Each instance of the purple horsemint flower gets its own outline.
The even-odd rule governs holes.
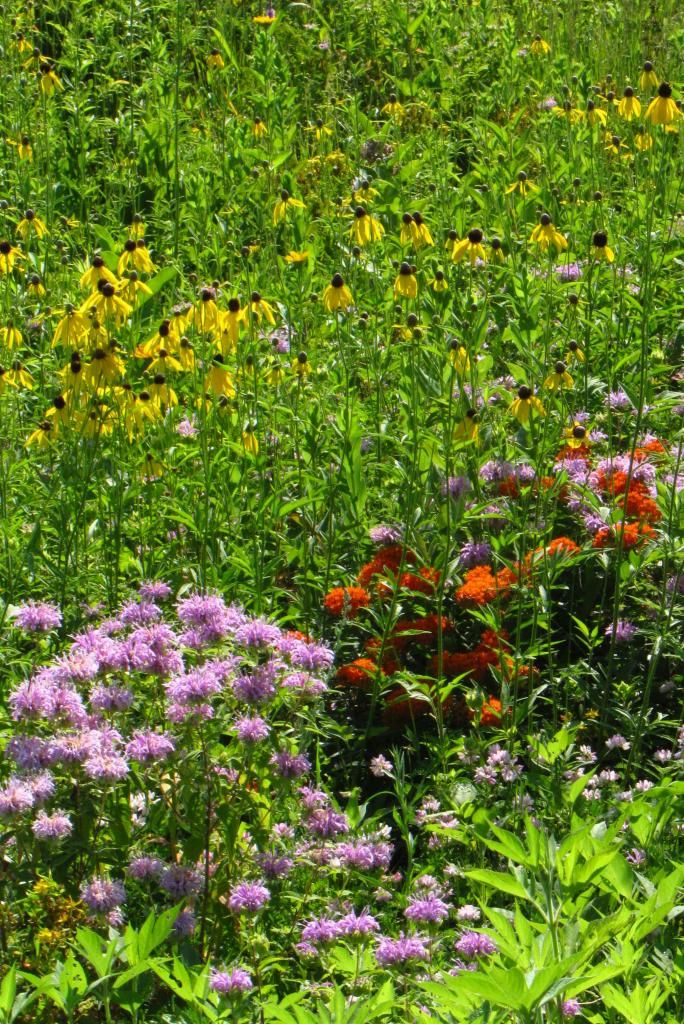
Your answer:
[[[274,879],[287,876],[291,871],[294,865],[293,860],[286,856],[280,856],[271,852],[257,854],[256,861],[267,879]]]
[[[375,957],[380,965],[386,967],[402,964],[412,961],[424,961],[429,959],[427,940],[418,936],[404,936],[402,932],[399,938],[395,939],[385,936],[380,937],[375,952]]]
[[[441,489],[441,493],[444,497],[448,496],[456,500],[464,496],[471,488],[470,482],[467,477],[461,476],[453,476],[442,482]]]
[[[212,968],[210,973],[209,986],[211,990],[219,994],[234,997],[249,991],[253,988],[253,983],[251,977],[247,971],[240,968],[236,968],[229,972],[217,970]]]
[[[373,776],[377,778],[387,777],[391,777],[393,772],[393,763],[381,754],[371,759],[369,766],[370,771]]]
[[[255,618],[238,627],[235,633],[235,642],[249,648],[262,649],[275,646],[282,635],[280,628],[264,619]]]
[[[35,798],[31,787],[26,780],[15,777],[12,777],[4,788],[0,790],[0,817],[10,817],[18,814],[22,814],[32,809],[35,803]]]
[[[281,679],[281,687],[288,690],[295,695],[303,699],[310,698],[315,698],[327,692],[328,688],[327,684],[321,680],[311,676],[308,672],[298,671],[289,674]]]
[[[608,408],[614,411],[624,411],[632,408],[632,403],[629,397],[625,391],[621,389],[617,389],[617,390],[610,392],[606,400],[606,404]]]
[[[386,525],[382,524],[369,529],[369,537],[372,542],[380,546],[387,546],[397,544],[401,542],[403,537],[403,528],[395,525]]]
[[[127,874],[132,878],[140,882],[152,879],[158,879],[164,867],[163,863],[159,858],[147,856],[141,856],[132,859],[127,868]]]
[[[300,786],[297,791],[304,809],[310,812],[318,808],[328,807],[330,803],[330,799],[325,791],[307,786]]]
[[[322,917],[317,919],[313,919],[305,924],[301,933],[301,939],[303,943],[312,944],[321,944],[334,942],[340,937],[342,931],[340,922],[331,918]]]
[[[174,899],[178,899],[195,895],[203,888],[203,876],[197,868],[176,864],[170,864],[163,869],[159,879],[160,886]]]
[[[125,758],[119,754],[112,752],[95,752],[84,762],[84,771],[89,778],[99,782],[112,784],[125,778],[129,772],[129,765]]]
[[[138,590],[141,599],[148,602],[159,601],[163,601],[169,598],[173,593],[172,588],[165,582],[158,579],[153,581],[144,581],[139,585]]]
[[[185,417],[177,424],[176,431],[179,436],[186,438],[193,437],[198,433],[197,428],[193,420]]]
[[[616,734],[605,740],[605,745],[608,750],[619,749],[626,751],[630,749],[631,744],[620,734]]]
[[[92,914],[106,914],[117,909],[126,902],[126,891],[122,882],[95,876],[90,882],[82,884],[80,892],[81,899],[86,905]]]
[[[150,626],[137,627],[125,642],[126,654],[130,669],[160,676],[169,676],[183,671],[183,660],[177,649],[178,638],[168,625],[161,623]]]
[[[338,922],[341,934],[347,937],[360,938],[364,938],[370,934],[379,932],[380,928],[378,921],[371,915],[367,911],[362,911],[359,915],[353,910],[344,916]]]
[[[277,643],[277,651],[289,660],[291,667],[305,671],[314,672],[330,668],[334,661],[334,653],[330,648],[322,644],[308,643],[295,636],[284,634]]]
[[[270,901],[270,891],[263,884],[252,882],[242,882],[235,885],[231,890],[228,901],[228,908],[234,913],[240,914],[249,913],[255,913],[261,910]]]
[[[280,662],[275,659],[270,660],[257,666],[249,673],[237,676],[232,683],[233,691],[237,699],[250,704],[264,703],[272,700],[276,693],[276,685],[282,666]]]
[[[466,958],[471,959],[478,957],[491,955],[497,951],[496,943],[487,935],[473,931],[464,931],[455,944],[456,951]]]
[[[143,626],[148,625],[157,621],[162,617],[162,610],[155,604],[148,601],[131,601],[122,607],[119,613],[119,621],[125,626]]]
[[[336,853],[343,867],[365,870],[379,869],[387,870],[391,861],[392,847],[389,843],[376,843],[361,839],[353,842],[342,842],[336,848]]]
[[[243,742],[249,744],[253,744],[261,741],[267,738],[270,733],[270,727],[264,719],[258,716],[249,717],[245,716],[236,721],[235,726],[238,739]]]
[[[306,820],[306,826],[311,833],[322,838],[330,838],[336,835],[348,833],[349,829],[349,824],[345,815],[337,812],[330,808],[316,808]]]
[[[458,921],[476,922],[480,920],[481,916],[481,911],[475,905],[466,904],[457,909],[456,913],[456,917]]]
[[[610,639],[614,638],[616,644],[623,644],[627,643],[635,636],[638,631],[636,626],[627,620],[618,619],[615,623],[608,624],[603,634]]]
[[[16,627],[26,632],[46,633],[61,626],[62,622],[62,615],[58,606],[48,602],[36,602],[31,600],[18,606],[12,616]]]
[[[459,555],[459,566],[463,568],[471,568],[475,566],[487,564],[491,560],[492,550],[491,545],[486,542],[479,542],[471,541],[464,544],[461,548]]]
[[[46,841],[54,841],[59,840],[67,836],[72,832],[73,826],[69,817],[64,811],[58,810],[49,815],[45,811],[41,810],[38,814],[32,825],[32,831],[36,838]]]
[[[504,460],[497,459],[491,460],[484,463],[480,470],[480,477],[487,483],[498,483],[514,475],[515,471],[513,464]]]
[[[120,711],[127,710],[133,704],[134,694],[132,690],[119,684],[113,684],[109,686],[98,684],[91,693],[90,700],[90,706],[95,711]]]
[[[581,1004],[575,999],[568,999],[563,1002],[561,1006],[562,1017],[571,1018],[578,1016],[581,1012]]]
[[[27,782],[30,787],[33,794],[35,805],[43,804],[55,794],[55,781],[50,771],[44,771],[26,779]]]
[[[190,937],[194,933],[197,923],[196,916],[191,909],[185,909],[178,914],[173,923],[173,931],[176,936],[180,938]]]
[[[628,853],[625,858],[628,863],[634,866],[641,866],[645,864],[647,859],[646,854],[644,851],[634,847]]]
[[[149,763],[166,759],[175,751],[175,742],[168,733],[158,733],[151,730],[140,730],[135,732],[125,748],[127,756],[136,761],[143,763]]]
[[[565,283],[574,282],[580,279],[582,275],[582,268],[580,264],[576,262],[572,262],[570,263],[557,265],[554,269],[560,280]]]
[[[311,763],[305,754],[293,754],[285,750],[272,754],[270,763],[281,777],[287,779],[297,778],[307,773],[311,768]]]
[[[427,924],[439,924],[449,916],[449,908],[447,904],[435,895],[430,894],[424,898],[413,897],[408,906],[404,912],[404,916],[409,920],[423,922]]]
[[[37,737],[23,736],[16,736],[8,741],[4,751],[7,757],[14,761],[19,768],[25,771],[33,771],[46,766],[48,759],[48,742]]]

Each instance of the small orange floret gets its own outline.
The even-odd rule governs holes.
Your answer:
[[[336,674],[336,681],[339,685],[357,688],[363,690],[367,690],[372,688],[373,679],[380,671],[375,663],[371,660],[367,658],[359,658],[349,664],[340,667]]]
[[[622,533],[622,544],[624,549],[631,549],[655,538],[655,531],[648,523],[640,522],[625,523]],[[619,524],[614,527],[600,529],[594,537],[592,544],[593,548],[604,548],[617,545],[621,530]]]
[[[365,587],[369,585],[375,576],[382,576],[388,573],[396,575],[402,562],[402,554],[404,563],[411,564],[415,563],[415,554],[409,548],[405,552],[400,545],[389,545],[384,547],[367,563],[362,567],[357,577],[358,584]]]
[[[561,536],[553,539],[549,544],[546,551],[550,555],[559,555],[570,556],[579,553],[581,549],[572,539],[565,536]]]
[[[367,607],[370,603],[370,595],[364,588],[356,586],[332,588],[324,598],[324,606],[331,615],[338,617],[346,614],[349,618],[354,617],[360,609]]]
[[[502,715],[502,704],[500,700],[494,696],[490,696],[488,700],[483,702],[479,716],[479,724],[482,726],[495,726],[500,724]],[[471,721],[475,720],[476,712],[469,708],[468,714]]]

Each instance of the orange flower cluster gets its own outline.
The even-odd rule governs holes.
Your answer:
[[[362,567],[357,577],[357,583],[362,587],[367,587],[376,576],[383,576],[389,573],[396,576],[402,563],[402,553],[404,563],[413,564],[417,558],[410,549],[405,550],[399,545],[386,545],[371,560]]]
[[[624,549],[631,549],[639,546],[655,538],[655,532],[649,524],[644,522],[627,522],[622,529],[622,524],[604,528],[598,531],[593,540],[592,547],[597,548],[605,548],[617,545],[622,533],[622,545]]]
[[[336,674],[336,681],[338,685],[360,689],[366,691],[372,689],[373,679],[382,671],[370,658],[359,658],[348,664],[340,667]]]
[[[353,586],[351,587],[339,587],[331,589],[324,599],[324,606],[331,615],[338,617],[345,615],[349,618],[355,617],[359,610],[366,607],[370,604],[370,594],[362,587]]]
[[[495,574],[489,566],[476,566],[465,574],[465,581],[456,592],[455,598],[458,603],[467,606],[480,606],[491,603],[497,598],[503,598],[508,595],[510,588],[517,578],[512,569],[504,568]]]
[[[488,700],[483,702],[479,713],[479,725],[487,727],[499,725],[502,717],[502,702],[497,698],[490,695]],[[474,721],[476,717],[476,712],[469,708],[468,715],[471,721]]]
[[[420,569],[418,574],[408,572],[403,574],[399,577],[398,584],[399,589],[407,590],[416,593],[420,593],[430,597],[434,596],[435,590],[441,576],[438,570],[425,567]],[[392,584],[385,580],[380,580],[377,585],[377,592],[379,597],[391,597],[394,591]]]

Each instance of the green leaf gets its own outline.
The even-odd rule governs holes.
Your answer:
[[[527,900],[531,899],[530,895],[520,881],[509,873],[501,872],[485,869],[476,869],[464,872],[465,877],[472,879],[497,890],[519,898]]]

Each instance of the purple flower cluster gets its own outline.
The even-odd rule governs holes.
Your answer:
[[[210,973],[209,986],[211,990],[223,995],[234,997],[249,991],[253,988],[253,983],[251,977],[248,972],[241,968],[236,968],[229,972],[212,969]]]
[[[406,936],[402,934],[396,940],[386,936],[379,937],[375,952],[376,959],[381,966],[388,967],[406,964],[412,961],[426,961],[429,957],[427,940],[419,936]]]
[[[228,901],[228,907],[235,914],[255,913],[261,910],[270,901],[270,891],[260,883],[250,882],[242,882],[235,885],[231,890]]]
[[[62,623],[62,615],[58,606],[47,602],[40,602],[28,601],[18,606],[13,614],[14,625],[25,632],[36,633],[46,633],[59,628]]]

